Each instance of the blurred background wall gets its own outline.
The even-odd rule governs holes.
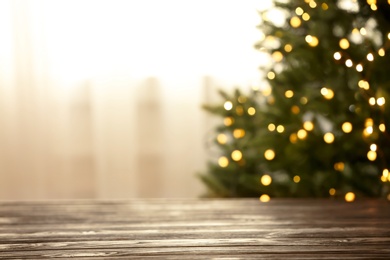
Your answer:
[[[204,189],[195,174],[204,168],[211,155],[205,146],[207,134],[212,128],[213,120],[201,108],[202,103],[215,101],[217,88],[248,87],[258,83],[260,56],[253,47],[259,35],[256,26],[259,20],[256,8],[268,5],[270,1],[215,0],[211,1],[147,0],[0,0],[0,200],[67,199],[84,198],[185,197],[198,197]]]

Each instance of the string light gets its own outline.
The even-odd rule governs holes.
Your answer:
[[[304,13],[302,14],[302,18],[305,22],[306,21],[310,20],[310,15],[308,13]]]
[[[383,97],[381,97],[377,99],[376,102],[378,105],[379,106],[383,106],[385,103],[385,98]]]
[[[287,52],[291,52],[292,50],[293,49],[291,44],[287,44],[284,46],[284,50]]]
[[[295,93],[291,90],[287,90],[285,93],[285,97],[288,98],[292,98],[294,94]]]
[[[224,156],[223,156],[218,159],[218,163],[220,167],[224,168],[228,166],[229,162],[228,158]]]
[[[241,116],[242,114],[243,116],[244,110],[242,106],[238,106],[237,105],[236,110],[237,115]]]
[[[307,131],[303,129],[300,129],[297,133],[297,137],[302,140],[306,138],[307,136]]]
[[[251,107],[249,107],[247,111],[249,115],[253,116],[253,114],[254,116],[256,112],[255,108]]]
[[[268,125],[268,130],[272,132],[273,131],[277,128],[276,127],[274,123],[273,125],[272,123]]]
[[[360,30],[360,34],[364,36],[367,34],[366,30],[363,26]]]
[[[337,171],[343,171],[345,167],[344,163],[342,162],[338,162],[334,164],[334,169]]]
[[[300,16],[301,15],[305,12],[304,11],[301,7],[297,7],[295,10],[295,13]]]
[[[222,144],[226,144],[227,142],[227,137],[226,135],[221,133],[221,134],[218,135],[217,138],[218,143]]]
[[[321,6],[324,11],[328,10],[328,5],[326,3],[322,3]]]
[[[325,87],[321,88],[321,92],[320,90],[321,94],[325,97],[324,98],[328,99],[328,100],[333,98],[334,97],[334,93],[333,90],[332,90],[328,88]]]
[[[228,111],[232,109],[233,105],[231,101],[226,101],[224,104],[225,111],[226,110]]]
[[[260,180],[261,184],[264,186],[268,186],[272,183],[272,179],[271,176],[267,175],[263,175]]]
[[[234,123],[234,119],[231,117],[228,117],[224,118],[224,125],[226,126],[230,126]]]
[[[359,87],[364,89],[367,90],[371,87],[370,86],[368,82],[364,80],[359,80],[358,85]]]
[[[343,132],[348,133],[350,133],[352,131],[353,127],[351,123],[349,122],[345,122],[342,124],[342,128]]]
[[[356,69],[358,72],[362,72],[363,70],[363,66],[361,64],[357,64],[359,65],[356,65]]]
[[[300,176],[296,175],[293,177],[293,181],[296,183],[299,183],[301,179]]]
[[[335,52],[333,56],[335,60],[340,60],[341,58],[341,53],[339,52]]]
[[[272,58],[273,58],[275,62],[279,62],[283,59],[283,55],[280,51],[276,51],[272,54]]]
[[[283,133],[285,129],[283,125],[278,125],[276,129],[277,132],[279,133]]]
[[[243,138],[245,135],[245,130],[240,128],[238,129],[234,129],[233,134],[234,137],[238,139],[241,138]]]
[[[259,200],[264,203],[271,201],[270,200],[270,196],[266,194],[264,194],[260,196]]]
[[[345,63],[346,66],[348,67],[352,67],[353,65],[353,63],[351,59],[347,59]]]
[[[382,57],[385,56],[385,52],[384,48],[382,48],[378,50],[378,55]]]
[[[309,4],[310,7],[313,8],[317,7],[317,3],[314,1],[310,1]]]
[[[271,71],[267,73],[267,75],[268,79],[273,80],[275,77],[275,73]]]
[[[371,144],[370,147],[371,152],[372,151],[376,151],[377,149],[377,145],[375,144]]]
[[[305,121],[303,124],[303,128],[308,131],[312,131],[314,128],[314,124],[310,121]]]
[[[376,101],[374,97],[370,97],[372,98],[369,98],[369,104],[372,106],[376,104]]]
[[[305,41],[310,45],[308,46],[315,47],[319,44],[319,41],[317,37],[310,35],[308,35],[305,37]]]
[[[386,128],[384,123],[382,123],[379,125],[379,129],[381,132],[385,132]]]
[[[301,97],[300,99],[300,103],[304,105],[307,104],[308,100],[306,97]]]
[[[333,142],[335,138],[333,134],[329,132],[327,133],[325,133],[323,138],[325,142],[329,144],[332,143],[333,143]]]
[[[297,134],[293,133],[292,133],[289,138],[290,142],[292,143],[296,143],[298,138],[297,139]]]
[[[264,152],[264,156],[266,160],[273,160],[275,157],[275,153],[272,149],[268,149]]]
[[[368,53],[366,57],[368,61],[373,61],[374,59],[374,57],[372,53],[369,53],[369,55]]]
[[[290,25],[294,28],[296,28],[300,26],[301,24],[301,19],[299,17],[295,16],[291,18],[290,21]]]
[[[334,196],[336,194],[336,190],[334,188],[330,188],[329,190],[329,194],[332,196]]]
[[[300,112],[300,108],[297,106],[295,105],[291,107],[291,112],[294,114],[298,114]]]
[[[339,42],[339,44],[340,48],[344,49],[344,50],[349,48],[350,44],[348,40],[346,38],[342,38]]]
[[[355,194],[353,192],[349,192],[347,193],[346,193],[345,197],[345,201],[349,202],[353,202],[355,199]]]
[[[368,150],[367,157],[370,161],[375,161],[377,157],[377,155],[376,151],[374,151],[370,150],[369,152]]]
[[[247,100],[248,99],[244,96],[239,96],[238,98],[238,102],[242,104],[246,102]]]
[[[389,176],[389,170],[388,169],[384,169],[382,172],[382,176],[384,176],[386,178],[390,177]]]
[[[242,155],[241,151],[237,150],[234,150],[231,154],[231,156],[234,161],[238,161],[242,159]]]

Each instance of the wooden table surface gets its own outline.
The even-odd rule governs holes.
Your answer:
[[[60,201],[38,202],[0,202],[0,259],[41,259],[62,258],[93,259],[97,258],[112,259],[267,259],[390,259],[390,202],[383,200],[362,200],[348,203],[341,200],[323,199],[319,200],[289,199],[273,199],[267,203],[262,203],[256,199],[220,199],[216,200],[196,199],[141,199],[121,201]]]

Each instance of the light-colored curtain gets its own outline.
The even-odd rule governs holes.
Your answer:
[[[172,197],[198,197],[204,188],[195,175],[205,169],[206,161],[214,156],[204,145],[215,121],[201,109],[201,103],[215,101],[217,88],[229,88],[239,85],[247,89],[258,80],[258,56],[252,45],[256,42],[256,27],[258,20],[255,1],[239,1],[107,0],[0,0],[0,199],[7,200],[97,198]]]

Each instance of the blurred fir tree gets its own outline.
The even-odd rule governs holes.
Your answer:
[[[227,197],[253,197],[267,194],[271,197],[344,197],[348,200],[358,196],[376,197],[385,196],[389,199],[390,168],[390,115],[388,102],[390,95],[390,0],[346,0],[342,1],[288,0],[274,2],[274,8],[260,13],[262,22],[259,28],[264,37],[254,47],[270,56],[270,63],[260,69],[265,72],[264,85],[245,95],[238,89],[232,94],[220,91],[223,100],[220,104],[203,106],[207,111],[223,118],[223,123],[217,127],[214,142],[221,156],[208,164],[208,171],[199,176],[209,189],[206,196]],[[275,16],[286,20],[283,24],[274,22]]]

